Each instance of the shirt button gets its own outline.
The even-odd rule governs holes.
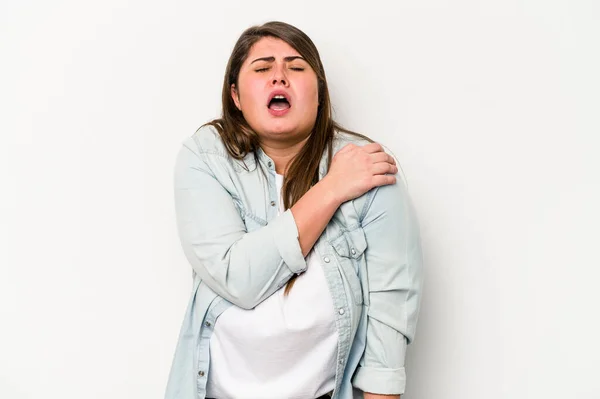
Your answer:
[[[356,251],[353,247],[351,250],[352,255],[356,255]]]
[[[340,358],[339,360],[339,364],[343,364],[344,363],[343,359]]]
[[[270,161],[268,161],[268,167],[272,167],[272,162]]]
[[[211,326],[211,323],[208,321],[206,321],[205,324],[208,328],[209,327]]]
[[[202,377],[205,375],[205,372],[203,371],[199,371],[198,374],[201,378]]]
[[[323,259],[325,263],[329,263],[330,261],[331,260],[327,257],[324,257]]]
[[[343,310],[345,309],[341,308],[339,310],[339,314],[342,315],[343,315],[345,311]]]
[[[270,205],[274,207],[275,205],[276,207],[276,205],[275,201],[271,201],[270,204]]]

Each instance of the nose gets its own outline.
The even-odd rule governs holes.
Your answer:
[[[285,76],[285,71],[283,66],[279,66],[274,68],[273,69],[272,85],[276,85],[280,83],[284,86],[288,86],[288,81],[286,75]]]

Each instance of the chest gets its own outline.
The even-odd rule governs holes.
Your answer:
[[[365,253],[368,245],[361,223],[361,212],[368,198],[366,196],[344,203],[338,208],[313,248],[314,253],[321,263],[333,298],[344,296],[355,306],[361,306],[369,298],[365,294],[368,290],[366,275]],[[276,174],[274,165],[260,167],[256,164],[249,165],[248,171],[238,165],[227,164],[213,169],[221,172],[215,176],[229,193],[245,225],[248,233],[265,226],[282,212],[281,197],[282,177]]]

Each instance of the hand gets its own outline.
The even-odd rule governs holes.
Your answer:
[[[385,174],[396,174],[398,171],[394,158],[384,152],[382,146],[377,143],[371,143],[364,146],[358,146],[354,144],[349,144],[345,146],[333,157],[331,166],[323,181],[327,183],[329,188],[337,200],[340,204],[360,196],[375,187],[384,185],[393,184],[396,182],[395,176]]]

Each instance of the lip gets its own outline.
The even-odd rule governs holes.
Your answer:
[[[276,116],[282,116],[286,114],[290,111],[290,108],[285,109],[281,110],[274,110],[270,108],[268,108],[268,111],[271,115]]]
[[[292,106],[291,98],[289,94],[285,91],[283,90],[276,90],[272,92],[271,92],[268,98],[267,105],[266,105],[268,110],[271,115],[276,116],[282,116],[288,113],[290,110]],[[288,102],[290,106],[289,108],[281,110],[274,110],[270,108],[269,109],[269,104],[273,97],[278,96],[276,95],[281,95],[285,97]]]
[[[274,97],[278,95],[283,95],[286,99],[290,105],[290,109],[292,105],[291,98],[291,97],[286,91],[282,90],[273,90],[275,91],[271,92],[268,98],[266,106],[268,107],[270,102],[273,98]]]

